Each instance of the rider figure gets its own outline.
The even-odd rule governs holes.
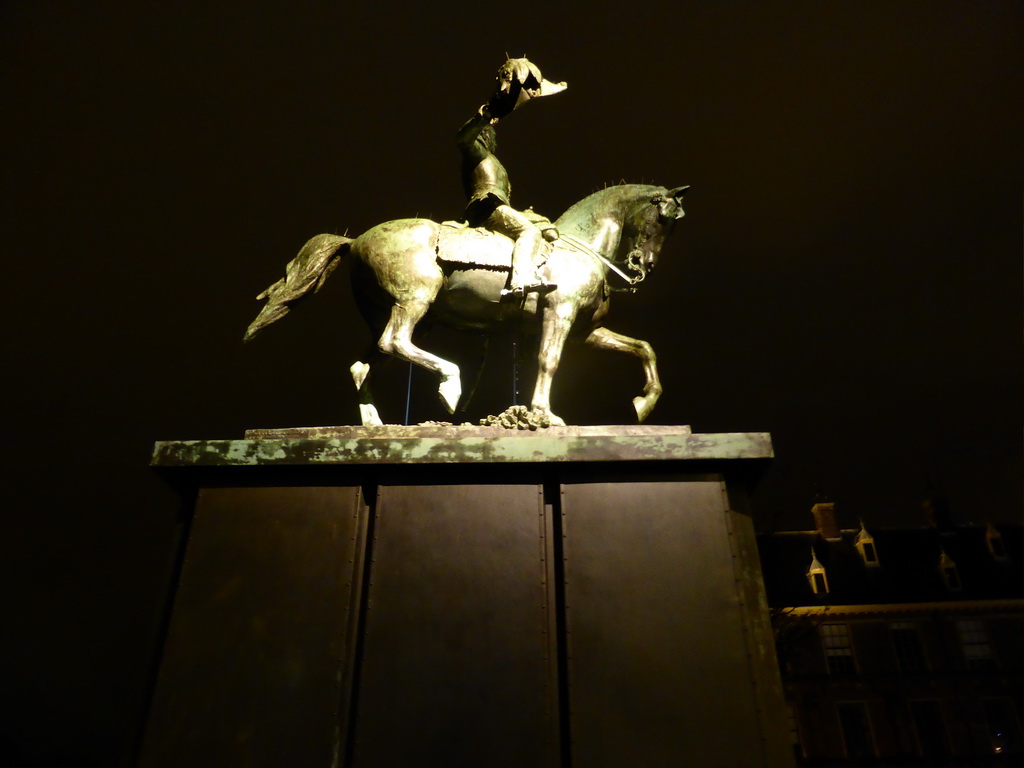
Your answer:
[[[526,292],[554,289],[554,285],[546,282],[537,271],[544,239],[553,240],[558,238],[557,230],[545,219],[535,214],[531,216],[510,206],[511,185],[506,170],[496,156],[496,136],[494,126],[517,107],[532,98],[553,94],[565,89],[565,83],[554,84],[544,80],[536,66],[524,58],[507,60],[498,73],[498,90],[458,132],[457,140],[462,156],[462,179],[469,202],[466,209],[466,217],[470,226],[481,226],[508,236],[514,241],[510,287],[501,293],[524,296]]]

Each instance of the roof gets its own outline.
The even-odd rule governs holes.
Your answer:
[[[873,567],[865,563],[855,544],[860,529],[843,529],[839,541],[827,541],[816,531],[775,532],[758,535],[758,543],[768,602],[774,608],[802,606],[928,603],[973,600],[1004,600],[1024,597],[1021,563],[1024,534],[1021,524],[996,526],[1006,551],[1006,558],[996,558],[990,550],[986,540],[987,528],[978,526],[953,526],[940,530],[932,528],[869,529],[876,551],[879,564]],[[812,546],[815,555],[825,570],[829,591],[815,595],[806,576],[812,559]],[[954,562],[962,589],[955,590],[948,587],[940,571],[940,560],[943,552]]]

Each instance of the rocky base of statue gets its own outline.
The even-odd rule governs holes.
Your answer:
[[[416,427],[487,427],[512,430],[533,430],[552,427],[550,415],[532,410],[524,406],[514,405],[497,415],[491,415],[479,420],[478,425],[471,422],[463,422],[458,425],[452,422],[431,420],[419,422]],[[401,425],[382,425],[386,427],[396,427]]]
[[[498,415],[490,415],[479,420],[478,425],[484,427],[511,430],[532,430],[552,428],[553,424],[550,414],[537,411],[521,405],[513,405]],[[470,422],[464,422],[460,425],[443,421],[427,421],[418,423],[417,427],[476,427]]]
[[[489,427],[497,427],[515,430],[536,430],[540,428],[548,428],[553,425],[549,414],[536,411],[521,405],[513,405],[500,414],[487,416],[479,422],[480,426]]]

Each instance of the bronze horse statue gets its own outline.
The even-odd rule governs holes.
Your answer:
[[[663,243],[683,214],[682,196],[688,187],[671,188],[631,184],[607,187],[574,204],[554,223],[560,237],[553,242],[539,274],[554,288],[521,296],[501,296],[510,274],[512,240],[502,235],[478,229],[453,227],[426,219],[404,219],[381,223],[355,238],[326,234],[313,237],[286,267],[286,276],[256,297],[269,299],[244,336],[246,341],[288,312],[291,305],[320,287],[346,253],[354,259],[352,276],[357,306],[378,340],[350,369],[359,395],[360,412],[363,425],[382,425],[369,388],[375,367],[388,355],[414,363],[440,376],[439,394],[449,412],[454,412],[462,392],[459,367],[417,346],[412,333],[424,317],[446,326],[475,331],[540,324],[538,371],[531,403],[532,412],[557,426],[565,422],[550,411],[550,391],[569,332],[580,334],[589,346],[629,353],[641,359],[646,379],[643,394],[632,401],[640,422],[650,414],[662,391],[653,350],[647,342],[613,332],[603,325],[610,299],[609,272],[636,284],[654,267]]]

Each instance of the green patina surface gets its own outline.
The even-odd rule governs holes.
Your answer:
[[[493,436],[387,436],[379,428],[360,438],[353,429],[347,437],[225,440],[165,441],[156,442],[151,464],[158,467],[371,464],[531,463],[544,462],[766,459],[774,456],[769,433],[729,433],[691,434],[684,427],[675,435],[660,427],[655,434],[635,434],[638,428],[632,427],[634,434],[562,435],[540,432],[504,434]]]

